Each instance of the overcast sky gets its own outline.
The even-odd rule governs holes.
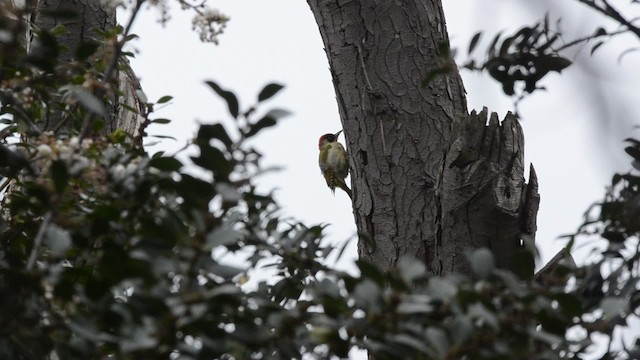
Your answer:
[[[288,109],[294,113],[276,127],[264,132],[254,144],[265,154],[266,165],[284,166],[284,171],[260,179],[263,189],[278,188],[276,195],[285,213],[308,224],[329,223],[328,236],[331,241],[340,242],[354,237],[356,231],[350,202],[345,194],[339,191],[332,196],[319,172],[317,161],[318,136],[341,128],[327,61],[317,27],[305,0],[234,0],[209,3],[232,18],[218,46],[201,43],[197,35],[191,31],[191,16],[175,7],[171,12],[173,18],[164,28],[157,24],[158,12],[152,9],[144,11],[133,30],[142,38],[133,43],[139,52],[132,64],[149,99],[154,100],[167,94],[174,96],[172,103],[159,111],[157,116],[173,119],[173,124],[151,127],[151,133],[175,136],[178,142],[166,141],[152,149],[177,149],[195,134],[198,123],[228,120],[225,104],[203,84],[203,80],[212,80],[236,93],[245,109],[255,101],[258,91],[270,81],[285,84],[286,89],[260,110],[266,111],[273,107]],[[600,49],[593,58],[589,56],[589,48],[570,56],[577,64],[561,75],[553,74],[541,83],[549,91],[539,92],[523,101],[519,108],[525,133],[526,161],[534,164],[538,175],[542,200],[538,218],[537,242],[545,262],[564,245],[556,237],[576,230],[587,207],[601,198],[614,170],[627,170],[629,162],[623,152],[623,138],[639,135],[631,126],[636,124],[640,97],[637,74],[639,53],[632,53],[619,63],[616,58],[623,50],[639,45],[634,38],[624,38]],[[552,19],[563,13],[563,29],[569,33],[585,35],[593,29],[593,23],[603,21],[575,1],[477,0],[444,1],[449,33],[453,46],[465,49],[474,32],[485,31],[489,40],[499,30],[511,30],[538,20],[549,10]],[[501,94],[501,86],[486,76],[462,71],[470,109],[486,107],[502,116],[513,108],[513,100]],[[355,241],[346,257],[356,259]],[[576,258],[582,259],[589,247],[582,247]],[[341,265],[350,268],[349,261]]]
[[[150,101],[166,94],[174,96],[172,103],[158,112],[158,116],[174,119],[172,125],[153,126],[151,133],[172,135],[178,138],[178,142],[164,141],[162,148],[178,148],[195,133],[198,123],[228,120],[225,104],[203,84],[204,80],[213,80],[237,93],[244,108],[253,103],[259,90],[269,82],[280,82],[287,87],[261,110],[279,107],[292,111],[293,115],[259,137],[255,144],[266,156],[266,164],[283,166],[284,170],[259,181],[265,189],[278,188],[277,196],[284,208],[283,212],[307,223],[329,223],[328,233],[331,240],[342,241],[354,236],[356,230],[350,204],[345,194],[338,192],[332,197],[319,173],[317,162],[317,140],[322,133],[338,131],[341,127],[327,61],[317,27],[306,2],[298,0],[235,0],[209,3],[232,18],[218,45],[203,44],[191,29],[191,15],[174,7],[171,12],[172,19],[164,28],[157,23],[158,11],[148,8],[135,24],[134,32],[142,37],[134,44],[139,53],[132,64]],[[626,74],[637,72],[637,54],[631,54],[619,64],[615,61],[622,50],[638,44],[627,38],[628,43],[619,42],[603,48],[591,59],[587,49],[571,57],[579,64],[560,75],[552,75],[542,83],[549,91],[539,92],[522,102],[519,108],[525,133],[527,162],[533,162],[538,174],[542,199],[539,215],[537,240],[544,260],[553,256],[563,243],[553,239],[575,230],[588,206],[601,197],[614,168],[622,170],[628,166],[622,151],[622,139],[632,134],[630,114],[637,114],[638,87],[631,87],[636,80]],[[547,1],[534,2],[537,8],[515,0],[458,0],[445,2],[448,30],[454,47],[465,49],[475,31],[486,31],[488,40],[498,31],[533,23],[551,9],[551,17],[564,10],[547,6]],[[486,107],[502,116],[513,107],[513,100],[501,94],[500,86],[486,76],[462,71],[470,109]],[[594,20],[587,9],[574,5],[563,21],[563,30],[586,33]],[[349,256],[356,257],[354,242]],[[618,100],[630,108],[619,106],[614,100]]]

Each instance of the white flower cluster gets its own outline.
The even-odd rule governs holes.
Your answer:
[[[230,19],[229,17],[223,14],[216,9],[205,9],[197,14],[193,19],[192,24],[194,25],[191,27],[199,33],[201,41],[206,42],[213,42],[214,44],[218,44],[217,36],[223,33],[226,24]]]
[[[121,182],[125,188],[134,189],[136,185],[136,179],[146,168],[146,162],[142,162],[140,158],[133,158],[129,163],[125,164],[117,164],[109,169],[109,172],[112,178],[117,182]]]
[[[54,142],[50,144],[42,143],[37,147],[37,155],[47,158],[52,160],[56,158],[63,161],[66,164],[69,175],[74,176],[78,176],[79,175],[88,168],[92,168],[96,166],[95,160],[88,158],[83,152],[90,148],[94,142],[90,139],[85,139],[81,145],[78,137],[74,137],[67,139],[58,139]]]
[[[39,138],[39,144],[35,147],[34,162],[41,171],[45,181],[50,173],[49,169],[56,160],[64,162],[68,174],[74,178],[80,178],[82,182],[89,184],[91,191],[102,191],[108,175],[112,175],[120,182],[123,178],[122,174],[127,172],[120,171],[118,165],[110,169],[108,165],[115,156],[121,153],[117,146],[101,140],[95,141],[91,139],[80,140],[77,136],[66,138],[58,138],[51,132],[46,132]],[[138,165],[128,165],[136,167]]]

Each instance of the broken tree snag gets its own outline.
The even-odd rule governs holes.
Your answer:
[[[536,228],[535,221],[539,203],[537,180],[532,166],[529,185],[524,182],[524,135],[515,115],[508,113],[501,124],[496,113],[492,113],[487,122],[488,112],[485,107],[479,114],[473,111],[466,121],[456,122],[458,129],[454,129],[454,139],[445,159],[440,187],[441,223],[436,225],[442,230],[437,252],[442,268],[442,274],[453,272],[469,274],[470,269],[464,253],[474,248],[486,247],[492,250],[498,267],[511,269],[526,277],[533,276],[533,258],[523,241],[523,235],[532,242]]]

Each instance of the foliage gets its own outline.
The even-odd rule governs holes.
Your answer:
[[[252,139],[288,113],[278,109],[262,112],[263,104],[282,89],[282,85],[268,84],[259,93],[257,103],[243,111],[237,96],[211,80],[207,85],[228,104],[230,122],[202,124],[189,146],[196,155],[146,153],[131,136],[120,131],[100,136],[95,132],[112,98],[105,94],[116,91],[105,74],[109,63],[84,64],[100,47],[84,47],[80,61],[65,69],[46,57],[26,53],[17,40],[21,23],[1,22],[0,102],[8,124],[0,148],[0,171],[9,187],[3,200],[0,242],[0,359],[94,359],[101,358],[136,359],[179,358],[183,359],[312,358],[346,357],[352,348],[366,349],[376,359],[526,359],[584,358],[594,333],[610,335],[639,309],[638,250],[627,247],[638,237],[638,206],[640,179],[635,173],[617,175],[596,219],[589,218],[574,240],[585,234],[601,234],[610,244],[599,260],[576,269],[561,264],[543,281],[522,278],[494,267],[491,252],[481,248],[467,255],[476,274],[443,278],[429,276],[422,262],[407,258],[386,273],[364,261],[357,262],[358,275],[334,270],[328,261],[345,250],[323,242],[323,225],[306,226],[281,215],[271,194],[256,190],[256,181],[262,172],[260,152],[251,146]],[[67,130],[42,132],[39,127],[52,111],[62,112]],[[57,53],[56,32],[40,32],[47,54]],[[638,358],[638,346],[627,349],[610,348],[610,358]],[[102,35],[104,41],[127,38],[126,30],[118,29]],[[628,153],[640,162],[640,143],[632,141]],[[81,136],[87,119],[97,116],[87,136]],[[149,113],[144,113],[149,123],[167,123]],[[170,97],[162,97],[155,104],[169,102]]]
[[[461,62],[460,67],[467,70],[478,72],[486,71],[493,79],[501,84],[504,93],[515,98],[516,104],[530,93],[546,89],[538,83],[552,72],[560,72],[573,64],[566,52],[587,48],[592,55],[615,38],[627,35],[633,36],[636,40],[640,40],[640,28],[636,25],[639,18],[626,16],[611,0],[574,0],[575,5],[582,4],[603,18],[605,26],[596,21],[590,32],[569,40],[562,28],[561,16],[552,22],[549,12],[544,18],[531,25],[525,25],[509,32],[502,31],[492,35],[491,40],[486,46],[485,56],[481,59],[473,57],[482,42],[483,32],[477,32],[472,37],[467,48],[467,58]],[[454,58],[456,53],[455,49],[451,51],[445,48],[439,50],[442,55],[441,66],[425,74],[425,82],[431,81],[435,76],[455,70]],[[625,49],[619,56],[618,61],[630,53],[638,50],[638,46]],[[627,8],[638,6],[640,2],[632,0]]]
[[[496,34],[487,49],[486,61],[478,67],[473,59],[462,67],[472,70],[486,70],[491,77],[502,84],[504,93],[510,96],[515,94],[516,90],[514,87],[517,82],[523,82],[525,92],[532,93],[538,88],[537,83],[551,71],[560,72],[571,64],[570,60],[559,55],[556,44],[560,39],[560,33],[553,33],[549,28],[548,17],[544,21],[531,27],[526,26],[520,29],[512,35],[503,38],[501,33]],[[478,32],[473,37],[469,46],[469,55],[473,52],[482,34]]]

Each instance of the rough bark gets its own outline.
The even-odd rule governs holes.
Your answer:
[[[319,26],[329,61],[349,154],[355,220],[360,234],[359,255],[383,268],[393,267],[403,255],[422,259],[434,275],[456,271],[468,273],[464,252],[469,247],[488,246],[498,253],[498,263],[504,267],[508,254],[522,247],[521,235],[523,228],[535,232],[536,184],[533,180],[528,192],[523,177],[523,136],[517,121],[510,115],[501,126],[494,115],[486,126],[486,113],[468,115],[464,87],[456,68],[422,86],[422,82],[430,70],[442,67],[449,44],[441,1],[435,0],[377,1],[307,0]],[[532,194],[529,201],[525,201],[527,192]]]
[[[470,249],[484,247],[492,249],[498,266],[520,271],[522,266],[532,275],[534,263],[521,263],[533,259],[520,256],[523,250],[527,251],[533,243],[536,229],[536,219],[539,202],[537,178],[533,166],[531,166],[529,184],[524,181],[524,138],[522,130],[515,116],[509,112],[501,124],[494,112],[489,118],[486,107],[479,115],[475,111],[463,122],[459,124],[459,129],[446,156],[440,200],[442,217],[435,220],[442,232],[442,243],[435,247],[437,263],[432,266],[437,273],[447,273],[453,271],[469,273],[468,265],[462,257]]]
[[[116,26],[116,14],[114,9],[105,8],[99,0],[37,0],[35,7],[36,11],[32,17],[33,26],[37,29],[51,29],[60,24],[64,25],[66,31],[57,38],[63,50],[59,55],[57,62],[63,66],[73,60],[73,56],[79,45],[86,41],[98,38],[97,30],[104,31]],[[114,73],[121,94],[114,95],[110,104],[106,104],[108,117],[106,118],[103,133],[109,133],[120,128],[134,135],[141,129],[144,119],[138,114],[144,110],[144,104],[140,103],[136,91],[141,88],[137,78],[131,69],[126,59],[122,58],[118,60],[119,70]],[[44,125],[43,130],[57,129],[61,120],[59,114],[52,114],[50,121]],[[33,33],[29,33],[28,38],[28,47],[33,43]],[[76,16],[69,17],[67,13],[75,13]],[[130,111],[137,108],[138,112]]]

